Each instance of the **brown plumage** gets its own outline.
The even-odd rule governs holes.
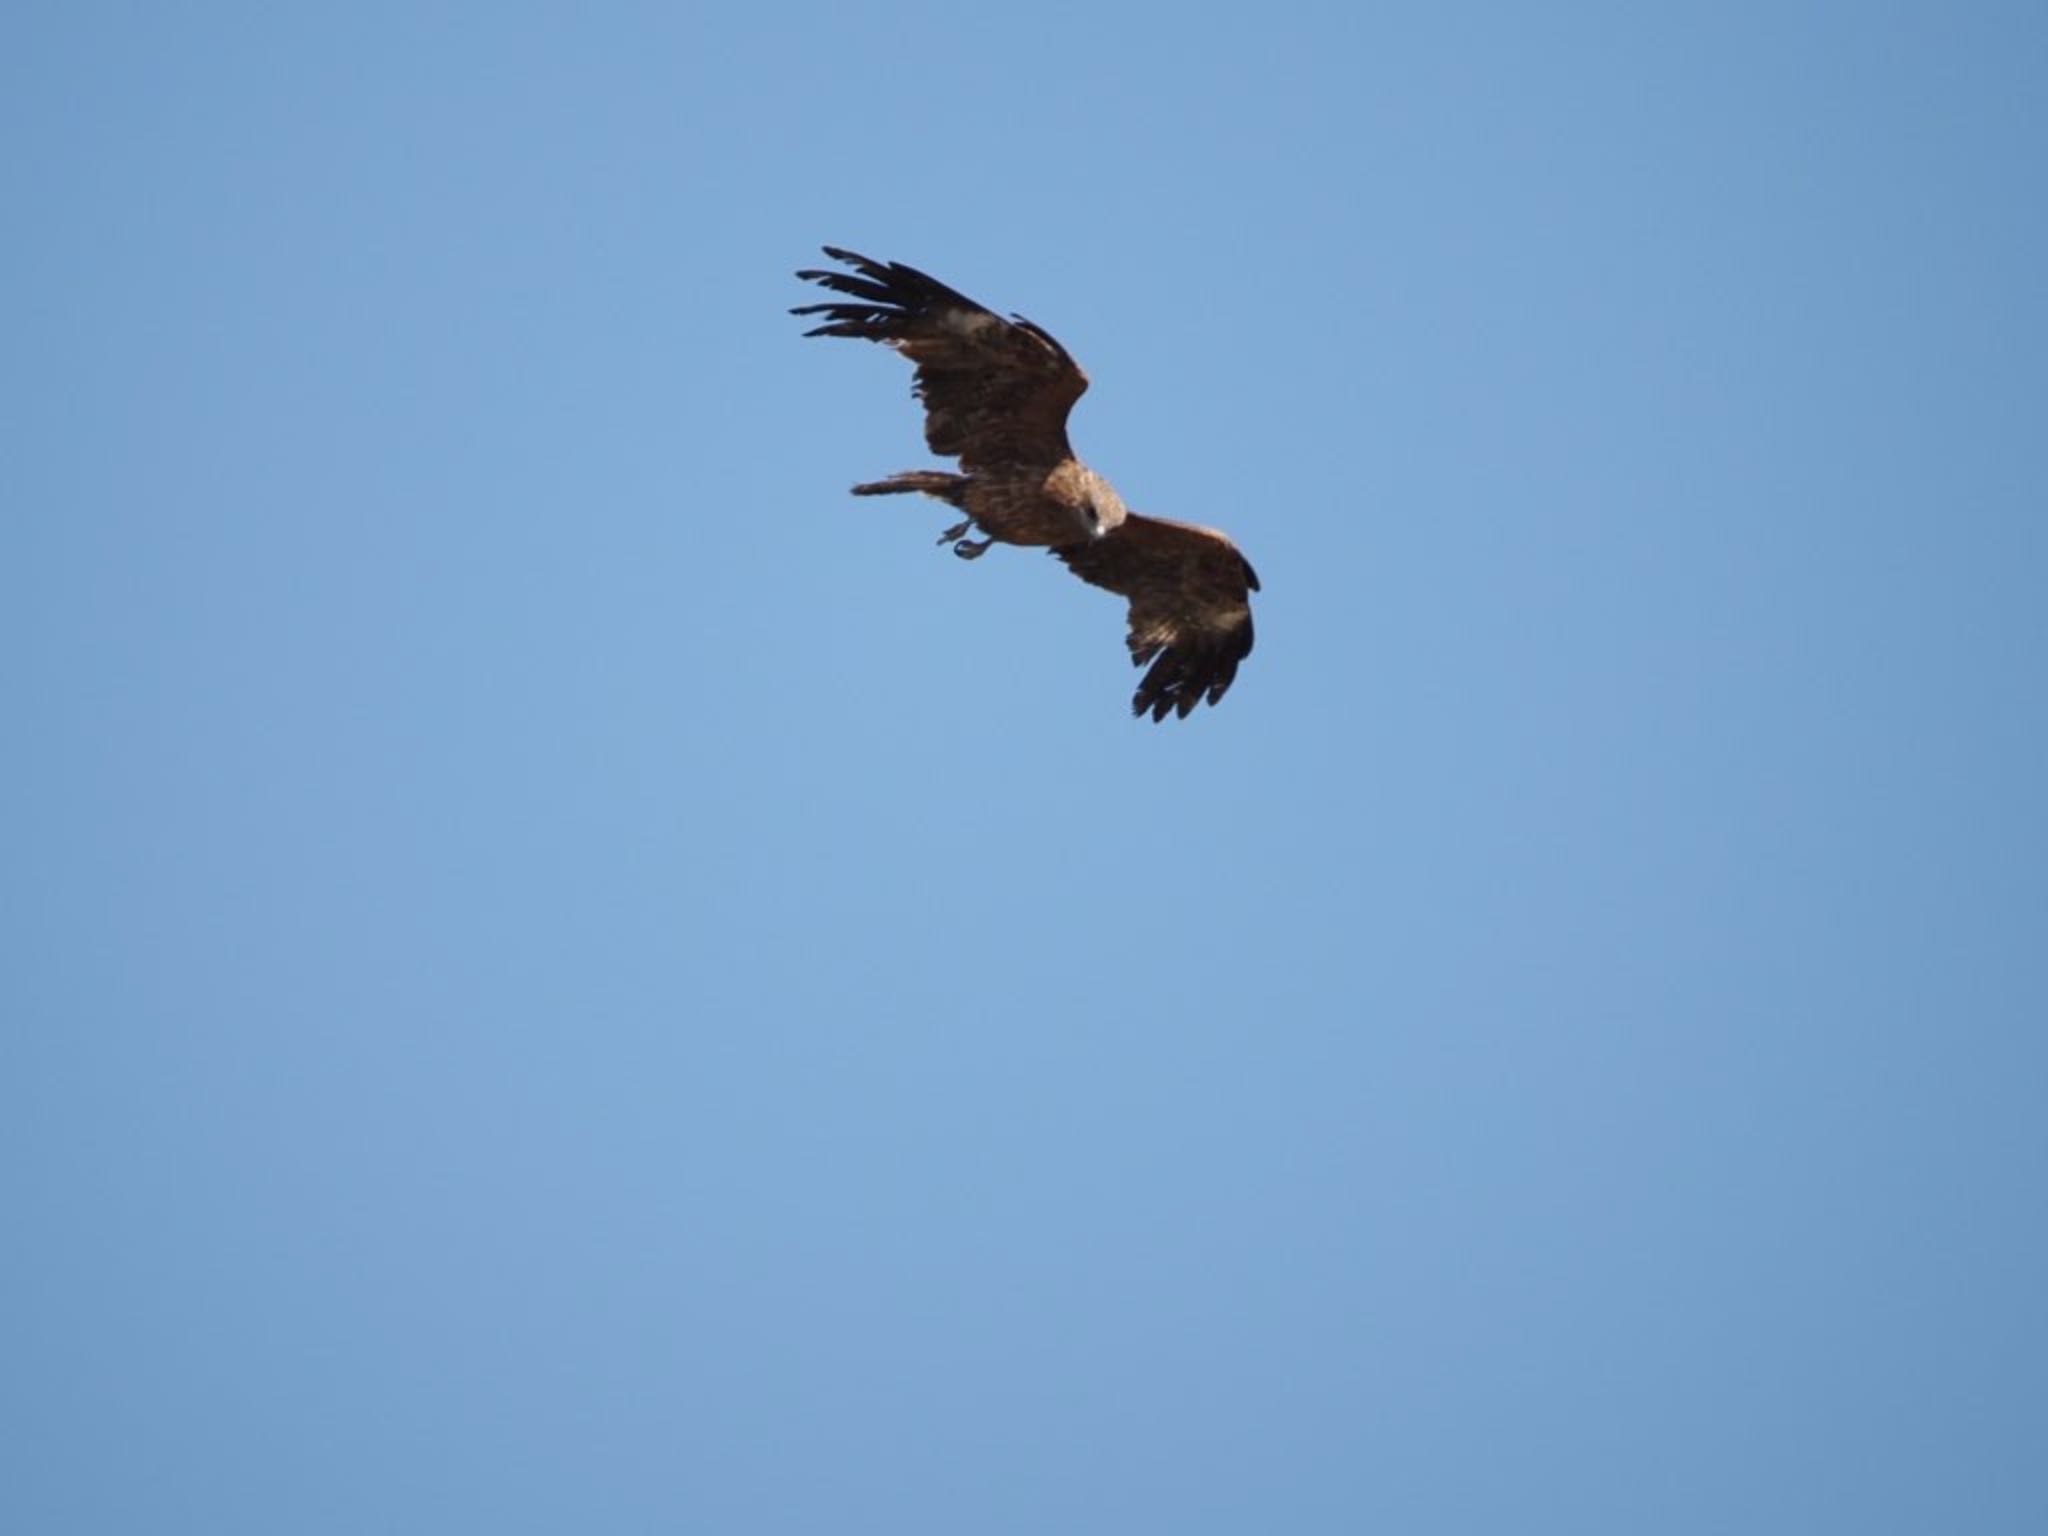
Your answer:
[[[1127,643],[1136,666],[1150,664],[1133,697],[1133,713],[1158,721],[1222,699],[1254,642],[1249,594],[1260,586],[1253,568],[1225,536],[1211,529],[1131,513],[1107,482],[1075,458],[1066,434],[1066,417],[1089,383],[1077,363],[1049,333],[1021,317],[1003,318],[915,269],[825,246],[825,253],[852,271],[804,270],[796,275],[849,298],[802,306],[791,312],[825,319],[806,334],[867,339],[892,347],[916,364],[915,393],[925,406],[925,438],[932,453],[957,459],[961,472],[916,469],[852,487],[855,495],[922,493],[943,500],[965,515],[940,538],[964,559],[977,558],[995,543],[1045,547],[1085,581],[1126,597],[1129,607]]]

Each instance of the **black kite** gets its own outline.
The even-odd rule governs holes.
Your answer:
[[[1199,701],[1219,702],[1254,643],[1248,593],[1259,589],[1257,574],[1228,538],[1213,529],[1131,513],[1109,484],[1075,457],[1065,432],[1066,418],[1089,382],[1078,364],[1048,332],[1017,315],[1007,320],[915,269],[827,246],[824,253],[853,271],[803,270],[797,276],[862,302],[831,301],[798,307],[792,313],[826,318],[807,334],[867,339],[889,346],[916,364],[915,393],[925,404],[925,438],[932,453],[957,459],[961,471],[911,470],[851,488],[859,496],[921,492],[946,502],[965,516],[940,537],[963,559],[978,558],[994,543],[1045,547],[1085,581],[1128,598],[1128,645],[1135,665],[1151,664],[1132,698],[1134,715],[1186,717]]]

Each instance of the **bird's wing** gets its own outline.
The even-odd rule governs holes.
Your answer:
[[[926,440],[933,453],[957,458],[966,470],[1001,465],[1054,465],[1072,455],[1064,429],[1069,410],[1087,387],[1086,375],[1052,335],[1018,316],[1006,320],[925,274],[900,263],[881,263],[845,250],[825,246],[825,253],[854,271],[803,270],[797,276],[862,302],[833,301],[797,307],[792,313],[826,318],[806,334],[868,339],[891,346],[916,363],[916,391],[926,410]]]
[[[1218,703],[1253,647],[1254,632],[1248,594],[1260,585],[1250,564],[1227,538],[1211,529],[1132,514],[1113,532],[1087,543],[1056,548],[1052,552],[1086,582],[1125,596],[1129,602],[1127,643],[1135,665],[1151,664],[1133,696],[1133,713],[1160,721],[1169,713],[1185,718],[1199,701]]]

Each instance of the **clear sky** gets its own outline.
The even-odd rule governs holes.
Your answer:
[[[0,969],[0,1529],[25,1533],[1743,1533],[2048,1531],[2048,14],[2037,5],[931,6],[12,6],[0,28],[5,967]],[[926,463],[905,365],[877,348],[799,339],[797,268],[826,241],[909,262],[1052,329],[1092,373],[1074,441],[1137,509],[1227,528],[1263,574],[1258,647],[1223,706],[1159,726],[1131,721],[1119,604],[1026,550],[963,565],[934,544],[946,508],[848,499],[851,482]]]

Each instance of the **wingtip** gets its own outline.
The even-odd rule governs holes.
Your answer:
[[[821,246],[822,252],[833,260],[866,272],[873,272],[881,269],[883,264],[850,249],[829,245]]]

